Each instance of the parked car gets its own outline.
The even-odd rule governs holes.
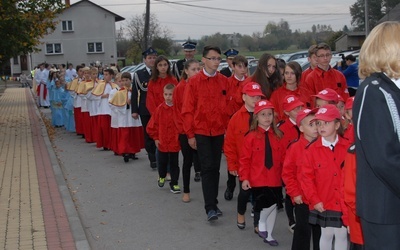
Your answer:
[[[258,61],[260,60],[256,59],[252,59],[254,60],[250,60],[248,63],[248,75],[251,76],[254,72],[256,69],[258,65]]]
[[[299,51],[294,53],[281,55],[279,58],[284,59],[286,63],[300,58],[307,58],[308,56],[308,50],[303,50],[305,51]]]
[[[126,66],[121,69],[120,72],[126,72],[136,67],[138,65],[129,65],[131,66]]]
[[[218,69],[217,70],[219,71],[223,69],[224,68],[229,66],[227,62],[221,62],[219,65]]]
[[[306,70],[310,65],[310,64],[307,59],[308,58],[300,58],[295,60],[293,60],[299,63],[302,68],[302,71]],[[332,68],[336,68],[337,62],[341,61],[342,60],[341,56],[332,56],[330,63],[330,65]]]

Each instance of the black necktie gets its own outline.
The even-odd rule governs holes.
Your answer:
[[[272,149],[270,143],[268,133],[268,131],[266,131],[265,134],[265,166],[269,169],[273,166]]]
[[[332,143],[330,146],[332,151],[334,151],[334,145]]]
[[[249,118],[249,129],[251,126],[253,118],[253,113],[255,112],[252,112],[248,111],[250,117]]]

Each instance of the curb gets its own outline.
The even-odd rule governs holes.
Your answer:
[[[89,244],[78,213],[76,209],[70,192],[65,179],[64,174],[60,165],[49,138],[47,130],[38,108],[36,105],[34,105],[36,114],[39,118],[41,125],[41,131],[45,144],[47,148],[54,173],[55,177],[57,181],[58,188],[61,195],[70,226],[71,230],[73,236],[75,241],[76,249],[81,250],[89,250],[91,249]],[[33,95],[32,91],[28,91],[35,104],[37,103]]]

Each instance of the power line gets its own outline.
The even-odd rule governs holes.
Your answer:
[[[190,4],[188,4],[181,2],[174,2],[163,0],[155,0],[153,1],[169,4],[179,5],[191,7],[200,8],[210,10],[215,10],[229,12],[248,13],[255,14],[259,14],[280,15],[309,15],[316,16],[337,15],[349,15],[349,13],[294,13],[274,12],[269,12],[255,11],[245,10],[229,9],[214,7],[206,6],[202,6]]]

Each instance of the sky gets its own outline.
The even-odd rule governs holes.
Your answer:
[[[333,30],[340,30],[346,25],[351,28],[351,17],[349,11],[349,7],[357,1],[355,0],[338,0],[332,1],[310,0],[191,0],[150,0],[150,12],[156,16],[161,26],[168,28],[171,31],[173,39],[199,39],[205,35],[210,35],[219,32],[223,34],[228,34],[237,33],[250,35],[254,32],[262,32],[269,21],[278,22],[282,19],[287,20],[292,31],[299,29],[304,32],[311,29],[312,25],[322,24],[331,25]],[[127,21],[133,17],[145,13],[146,0],[91,0],[92,2],[105,8],[125,18],[127,20],[117,23],[117,28],[127,25]],[[77,0],[72,0],[71,4],[78,2]]]

